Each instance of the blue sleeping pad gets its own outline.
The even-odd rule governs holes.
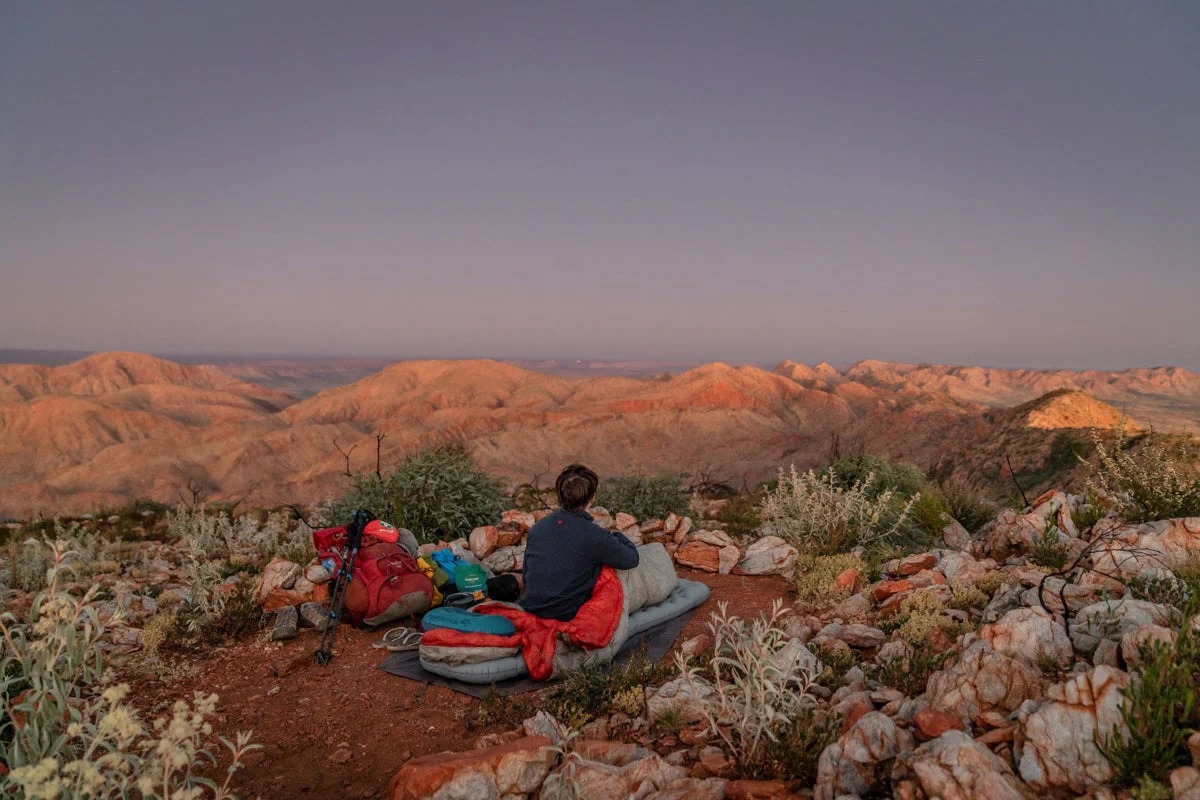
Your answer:
[[[421,625],[426,631],[438,628],[446,628],[462,632],[491,634],[508,636],[516,633],[516,627],[506,618],[495,614],[477,613],[461,608],[442,606],[431,610],[422,617]]]

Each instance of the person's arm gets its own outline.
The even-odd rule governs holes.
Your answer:
[[[618,531],[610,532],[598,526],[594,526],[595,532],[593,557],[601,563],[622,570],[631,569],[637,566],[639,562],[639,556],[637,548],[626,536]]]

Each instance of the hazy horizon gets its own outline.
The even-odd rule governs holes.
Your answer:
[[[932,2],[492,4],[373,6],[258,4],[56,4],[15,1],[0,8],[0,346],[16,349],[327,357],[635,360],[744,363],[888,361],[1040,369],[1117,369],[1170,365],[1200,370],[1200,338],[1188,333],[1200,294],[1200,7],[1184,2],[1098,6],[1027,2],[948,5]]]

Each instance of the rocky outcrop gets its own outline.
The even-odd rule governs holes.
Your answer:
[[[970,645],[953,665],[932,675],[927,684],[926,700],[931,708],[952,714],[969,726],[984,713],[995,711],[1007,713],[1015,710],[1027,700],[1040,697],[1046,682],[1041,671],[1022,658],[1015,658],[997,653],[987,641],[979,640]]]
[[[920,747],[911,755],[903,760],[914,775],[925,797],[946,800],[1033,800],[1037,796],[1021,783],[1008,764],[983,745],[972,739],[963,731],[951,730]]]
[[[1110,780],[1114,774],[1112,765],[1096,745],[1097,736],[1101,741],[1117,733],[1123,735],[1125,730],[1120,711],[1129,678],[1126,673],[1103,665],[1086,673],[1074,676],[1065,682],[1046,689],[1047,702],[1030,710],[1024,708],[1018,718],[1020,734],[1018,760],[1020,777],[1034,789],[1043,792],[1066,790],[1081,794]]]
[[[814,794],[815,800],[833,800],[842,795],[864,795],[878,788],[889,774],[893,759],[913,749],[913,739],[910,733],[898,727],[891,718],[879,712],[870,712],[865,714],[836,742],[823,750],[818,763],[818,776]]]

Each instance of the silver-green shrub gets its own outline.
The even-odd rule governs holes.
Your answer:
[[[47,586],[34,599],[28,618],[20,620],[11,612],[0,613],[0,760],[11,770],[0,789],[0,797],[24,797],[34,800],[131,798],[171,800],[230,799],[230,783],[244,756],[252,747],[249,733],[238,733],[235,740],[220,739],[231,755],[221,784],[197,771],[216,765],[216,758],[207,745],[213,734],[209,719],[215,711],[216,696],[197,693],[192,703],[177,702],[170,717],[143,723],[138,712],[126,703],[127,685],[110,685],[100,642],[106,629],[97,605],[95,586],[79,598],[62,590],[60,582],[69,553],[61,541],[53,547]],[[108,623],[121,621],[119,611]]]
[[[904,498],[891,489],[874,493],[874,475],[870,474],[848,487],[842,486],[831,469],[819,474],[812,470],[802,473],[792,466],[786,472],[781,470],[777,487],[765,496],[761,513],[763,533],[779,536],[806,553],[829,554],[849,551],[854,548],[880,545],[896,535],[907,518],[917,496]]]
[[[799,656],[803,651],[793,648],[780,623],[787,610],[777,598],[769,615],[761,615],[749,623],[728,613],[727,604],[722,601],[708,623],[715,646],[705,671],[693,666],[685,655],[678,653],[676,662],[681,674],[696,690],[695,695],[703,698],[703,712],[710,732],[721,740],[732,757],[741,765],[756,765],[767,742],[778,742],[796,718],[816,702],[809,692],[819,673],[817,665],[801,663]]]

